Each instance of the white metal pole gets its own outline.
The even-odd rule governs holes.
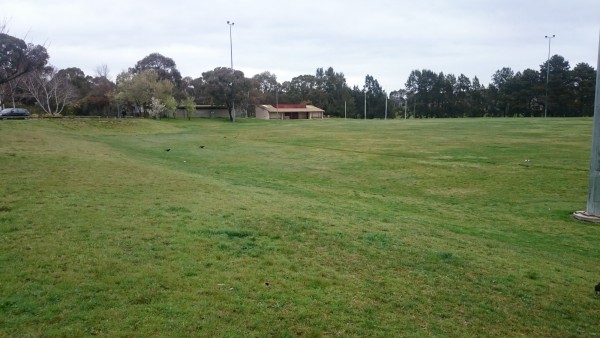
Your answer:
[[[600,33],[599,35],[598,55],[596,81],[594,111],[593,125],[592,142],[590,156],[589,185],[588,195],[586,209],[585,211],[577,211],[573,213],[573,217],[580,220],[595,222],[600,222],[600,70],[600,43]]]
[[[385,109],[384,120],[387,120],[388,104],[387,100],[388,101],[387,96],[386,95],[385,105]]]
[[[232,85],[231,83],[232,89],[232,117],[234,123],[236,121],[235,102],[234,82],[234,78],[235,74],[233,66],[233,62],[232,41],[232,27],[234,24],[234,22],[227,21],[228,26],[229,24],[230,32],[230,55],[231,61],[232,81]]]
[[[366,94],[366,90],[365,88],[364,95],[364,119],[366,122],[366,111],[367,107],[366,98],[367,97]]]
[[[545,38],[547,38],[549,43],[548,46],[549,46],[548,49],[547,68],[547,74],[546,93],[546,98],[544,115],[545,119],[547,117],[548,97],[549,76],[550,66],[550,62],[549,64],[551,45],[551,39],[555,37],[555,35],[551,35],[553,36],[545,36]]]
[[[599,42],[596,81],[594,112],[594,122],[590,169],[589,190],[587,206],[586,210],[588,214],[596,215],[600,215],[600,194],[599,190],[600,186],[600,153],[599,155],[600,147],[600,35],[599,38]]]

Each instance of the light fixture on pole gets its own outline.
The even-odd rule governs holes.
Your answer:
[[[233,87],[231,88],[232,94],[232,119],[234,123],[236,119],[235,107],[235,103],[234,82],[234,78],[235,74],[233,66],[233,62],[232,41],[232,28],[234,24],[234,22],[227,21],[228,26],[229,24],[230,36],[230,57],[231,61],[232,81],[231,86]]]
[[[548,39],[548,49],[547,68],[547,76],[546,89],[545,108],[544,115],[545,119],[547,117],[548,97],[549,76],[550,66],[549,59],[550,61],[551,38],[555,38],[555,34],[551,36],[546,36],[544,37]]]

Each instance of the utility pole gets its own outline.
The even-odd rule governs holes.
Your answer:
[[[385,111],[384,120],[387,120],[388,104],[387,100],[388,101],[387,95],[386,93],[385,107]]]
[[[593,131],[591,152],[590,161],[589,184],[588,197],[586,209],[585,211],[576,211],[573,215],[576,219],[594,222],[600,222],[600,71],[597,71],[595,95],[594,114]],[[600,34],[599,36],[598,59],[596,69],[600,69]]]
[[[236,121],[235,102],[234,82],[235,78],[235,74],[233,66],[233,62],[232,41],[232,28],[234,24],[234,22],[227,21],[228,26],[229,24],[230,38],[230,55],[231,61],[232,81],[231,85],[232,97],[232,119],[234,123]]]
[[[366,121],[367,105],[367,101],[366,103],[367,94],[366,96],[367,90],[365,86],[364,93],[364,120]]]
[[[344,105],[344,117],[346,121],[347,115],[347,103],[345,100]]]
[[[545,119],[547,117],[548,97],[549,76],[550,66],[549,59],[550,61],[550,57],[551,39],[556,37],[553,35],[551,36],[546,36],[544,37],[548,39],[548,49],[547,68],[547,74],[546,93],[546,98],[544,115]]]

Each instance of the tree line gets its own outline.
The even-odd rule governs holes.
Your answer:
[[[27,106],[35,112],[54,116],[63,114],[105,116],[129,115],[147,117],[171,116],[177,108],[192,113],[198,103],[228,107],[231,119],[234,106],[238,115],[253,116],[255,104],[299,103],[312,104],[324,109],[328,116],[354,118],[423,118],[543,116],[593,116],[596,70],[586,63],[578,63],[572,70],[568,61],[556,54],[539,66],[539,70],[527,69],[516,72],[507,66],[495,72],[488,86],[483,86],[477,77],[470,79],[463,74],[458,75],[439,73],[426,69],[412,71],[403,88],[387,93],[373,76],[366,74],[364,86],[349,86],[343,73],[335,71],[332,67],[316,69],[315,74],[300,75],[281,83],[277,81],[276,75],[266,71],[248,78],[239,70],[221,67],[206,71],[199,78],[183,77],[177,68],[174,60],[155,52],[140,60],[132,67],[118,74],[114,82],[109,79],[109,68],[105,65],[97,66],[95,76],[87,75],[77,67],[59,69],[48,64],[49,56],[44,46],[29,43],[8,34],[6,26],[0,25],[0,104],[4,106]]]

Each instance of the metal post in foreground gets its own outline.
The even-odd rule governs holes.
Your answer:
[[[595,93],[594,114],[593,131],[591,153],[590,160],[589,187],[587,205],[585,211],[577,211],[572,214],[576,219],[594,222],[600,222],[600,33],[599,35],[599,40],[596,83]]]

